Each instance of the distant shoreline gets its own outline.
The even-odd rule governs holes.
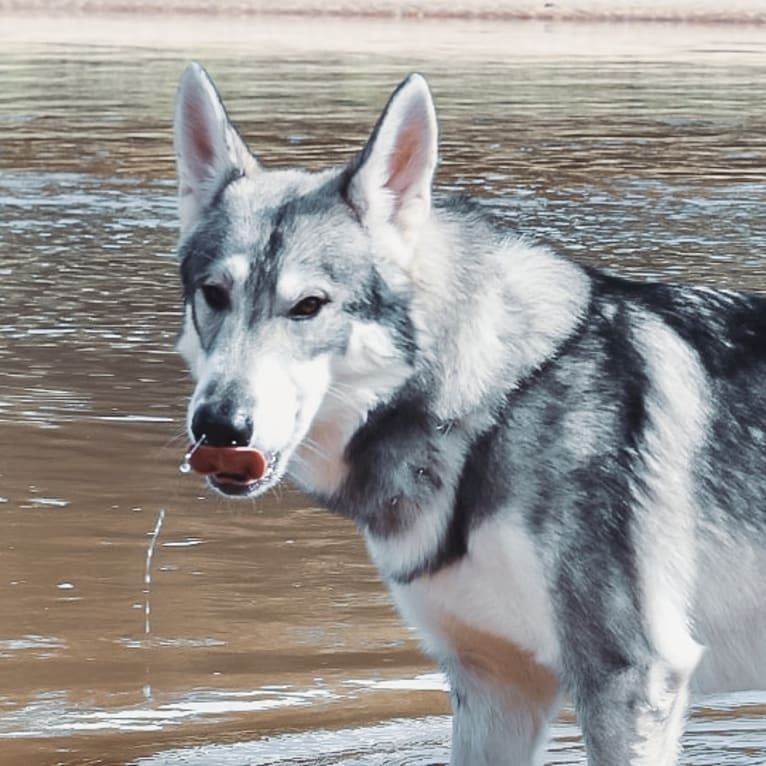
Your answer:
[[[27,15],[181,15],[225,17],[240,16],[424,19],[571,21],[590,22],[661,22],[711,24],[766,24],[766,2],[762,0],[729,0],[725,3],[714,0],[387,0],[219,0],[85,0],[0,0],[0,13]]]
[[[151,0],[0,0],[0,47],[75,45],[101,51],[106,47],[164,51],[198,55],[200,50],[243,53],[255,50],[268,55],[343,53],[400,55],[409,61],[423,50],[455,60],[493,57],[508,60],[598,59],[631,60],[637,57],[659,61],[748,62],[761,65],[766,58],[766,0],[730,0],[724,19],[709,0],[646,0],[642,3],[599,0],[461,0],[325,0]],[[566,1],[566,13],[557,7]],[[641,14],[630,15],[640,5]]]

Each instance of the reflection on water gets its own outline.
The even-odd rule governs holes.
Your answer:
[[[442,679],[421,656],[413,636],[400,624],[352,526],[307,505],[288,487],[255,504],[228,503],[207,495],[198,481],[177,471],[185,449],[184,406],[191,387],[173,349],[180,311],[174,248],[175,200],[169,124],[176,81],[189,51],[131,47],[5,45],[0,52],[0,512],[4,524],[0,554],[0,761],[33,763],[254,764],[441,764],[447,760],[448,719]],[[462,51],[457,68],[441,36],[438,54],[422,44],[407,52],[394,26],[376,27],[375,54],[333,47],[332,53],[207,49],[202,39],[193,51],[213,72],[241,129],[267,162],[318,166],[345,161],[357,150],[392,86],[412,67],[429,74],[442,118],[441,190],[472,193],[511,228],[586,261],[645,277],[701,281],[766,291],[766,45],[736,46],[737,27],[710,30],[705,52],[667,64],[661,57],[523,57],[503,48],[503,25],[470,27],[473,40],[484,35],[489,53]],[[703,701],[685,737],[686,764],[766,763],[766,696],[752,694]],[[567,714],[555,728],[549,763],[584,763],[578,729]],[[166,511],[146,583],[147,553],[161,508]],[[458,51],[462,27],[446,27]]]
[[[404,693],[416,690],[446,691],[446,685],[439,674],[425,674],[411,679],[347,681],[342,688],[331,689],[317,683],[314,688],[298,690],[279,684],[252,690],[232,690],[194,689],[159,704],[99,709],[68,705],[64,691],[39,695],[32,703],[4,714],[5,723],[16,737],[53,737],[105,731],[156,732],[183,724],[224,722],[236,714],[254,716],[278,709],[292,708],[298,718],[300,709],[332,702],[356,706],[362,693],[368,697],[367,704],[374,707],[375,700],[369,696],[377,689],[394,689]],[[136,759],[137,766],[185,765],[254,766],[341,764],[360,766],[389,766],[393,764],[431,766],[449,761],[449,716],[422,716],[389,720],[382,724],[340,729],[313,729],[298,733],[273,735],[226,745],[189,745]],[[766,756],[766,714],[762,695],[742,693],[708,700],[708,707],[694,709],[685,738],[685,761],[700,766],[721,766],[761,762]],[[586,764],[586,759],[578,728],[566,712],[554,727],[546,764]]]
[[[89,731],[157,731],[168,725],[214,719],[239,713],[255,713],[284,707],[309,705],[336,698],[331,692],[321,689],[297,691],[265,688],[245,691],[204,689],[192,690],[184,696],[157,704],[131,706],[127,707],[93,708],[70,704],[64,691],[40,694],[30,703],[5,714],[3,723],[7,730],[6,736],[30,737],[71,735]],[[158,646],[170,646],[173,642],[159,642]],[[208,644],[215,647],[216,641]]]
[[[220,766],[274,766],[278,764],[297,766],[431,766],[448,763],[450,726],[449,717],[429,717],[392,720],[377,725],[336,730],[316,730],[295,734],[279,735],[249,742],[241,742],[231,745],[200,746],[166,751],[157,756],[139,759],[136,766],[176,766],[206,766],[212,762]],[[684,759],[696,766],[733,766],[748,763],[761,763],[766,756],[766,724],[762,708],[759,715],[749,716],[740,709],[734,717],[718,718],[704,714],[693,717],[689,725]],[[576,726],[571,721],[559,720],[552,728],[552,742],[545,761],[550,765],[586,765],[586,759]],[[715,742],[715,751],[711,752],[710,742]],[[720,701],[725,710],[727,702]]]

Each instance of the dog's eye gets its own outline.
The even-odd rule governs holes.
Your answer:
[[[221,311],[229,307],[229,298],[227,290],[220,285],[214,284],[203,284],[200,289],[207,304],[213,311]]]
[[[307,319],[317,315],[323,305],[328,302],[326,299],[316,296],[309,296],[297,302],[289,311],[289,316],[294,319]]]

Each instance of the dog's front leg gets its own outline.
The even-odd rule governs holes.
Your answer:
[[[580,695],[577,703],[578,717],[582,727],[590,766],[674,766],[677,761],[688,696],[689,673],[670,666],[664,659],[654,657],[645,665],[627,667],[603,677],[596,686],[588,682],[588,691]]]
[[[540,675],[530,675],[525,684],[509,683],[503,678],[492,678],[477,673],[473,669],[453,663],[445,667],[451,686],[451,704],[453,712],[451,766],[537,766],[542,763],[547,742],[549,725],[559,710],[558,683],[553,681],[549,671],[541,669]]]

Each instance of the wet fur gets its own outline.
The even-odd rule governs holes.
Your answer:
[[[436,160],[436,124],[430,95],[422,77],[410,77],[396,90],[365,149],[348,167],[319,173],[263,170],[244,146],[203,69],[193,64],[183,76],[175,124],[182,228],[179,249],[186,300],[185,327],[179,345],[197,381],[188,416],[212,412],[254,446],[280,456],[272,484],[286,475],[308,495],[357,523],[403,617],[420,631],[425,649],[444,669],[450,681],[454,718],[453,765],[540,764],[549,726],[564,695],[575,702],[591,765],[667,766],[676,762],[689,691],[766,687],[766,299],[730,291],[632,282],[583,267],[507,233],[463,201],[429,197]],[[317,293],[330,299],[311,320],[291,319],[290,308],[303,295]],[[204,284],[224,285],[227,309],[214,312],[200,296]]]

